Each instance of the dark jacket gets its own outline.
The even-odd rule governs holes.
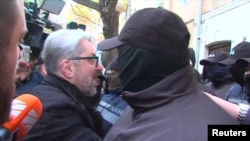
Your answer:
[[[190,65],[175,72],[164,78],[164,79],[148,88],[134,93],[125,91],[123,94],[124,98],[128,103],[129,105],[123,114],[113,126],[105,137],[104,141],[159,141],[163,140],[176,141],[208,141],[208,125],[213,124],[238,124],[238,122],[214,102],[206,95],[198,89],[197,82],[192,69]]]
[[[198,86],[198,87],[201,91],[206,92],[212,95],[216,96],[215,91],[212,89],[207,87],[206,85],[199,82],[197,82]]]
[[[101,114],[103,118],[103,129],[105,134],[107,133],[116,121],[117,121],[124,111],[126,109],[127,105],[126,101],[124,101],[121,94],[121,90],[117,90],[115,91],[110,91],[109,93],[105,94],[102,95],[100,103],[98,105],[97,110],[100,111]]]
[[[214,91],[216,96],[222,98],[222,99],[226,99],[226,97],[227,93],[232,86],[236,84],[235,82],[230,79],[228,79],[227,81],[226,79],[223,83],[222,81],[220,85],[215,87],[212,83],[213,82],[209,82],[205,84],[206,86]]]
[[[243,103],[248,104],[247,97],[247,93],[245,88],[238,84],[233,85],[230,89],[229,89],[227,93],[226,100],[232,103],[239,104],[239,103]]]
[[[14,96],[15,97],[16,97],[27,92],[28,91],[29,91],[34,87],[40,84],[44,78],[44,76],[40,73],[37,71],[35,71],[31,73],[31,77],[30,80],[17,88],[15,93]]]
[[[41,85],[38,85],[29,92],[39,98],[43,106],[43,109],[41,117],[28,134],[24,139],[24,141],[100,141],[102,134],[101,128],[102,122],[101,124],[102,119],[98,111],[97,113],[94,108],[90,106],[86,97],[73,85],[67,81],[57,76],[48,73]]]

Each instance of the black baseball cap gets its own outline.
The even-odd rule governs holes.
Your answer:
[[[112,38],[102,42],[98,45],[98,49],[103,51],[118,47],[120,45],[127,43],[133,45],[133,47],[139,47],[147,50],[157,54],[166,56],[171,55],[179,56],[180,60],[183,54],[188,55],[188,47],[190,36],[189,32],[184,22],[179,16],[172,12],[163,8],[145,8],[135,12],[129,19],[126,23],[121,31],[119,36]],[[182,57],[185,58],[189,57]]]
[[[237,59],[244,58],[250,58],[250,43],[245,41],[244,41],[240,43],[235,46],[230,53],[228,58],[224,60],[219,62],[220,64],[227,65],[231,65],[235,63]]]
[[[97,46],[97,50],[99,50],[103,51],[112,49],[120,46],[124,44],[124,43],[119,40],[117,35],[116,37],[114,37],[101,41]]]
[[[250,58],[243,58],[236,60],[236,64],[240,66],[245,68],[246,67],[250,64]]]
[[[216,51],[214,52],[209,54],[207,59],[204,59],[200,61],[201,66],[202,65],[205,65],[211,63],[217,63],[224,60],[228,58],[229,54],[229,53],[222,51]]]

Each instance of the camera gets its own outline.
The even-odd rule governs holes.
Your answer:
[[[65,4],[65,2],[61,0],[52,0],[54,1],[48,0],[43,0],[41,5],[40,8],[38,8],[36,0],[34,2],[24,3],[25,7],[24,8],[25,12],[26,24],[28,31],[25,36],[23,44],[31,47],[32,48],[40,49],[41,50],[43,46],[43,44],[45,40],[49,34],[44,32],[44,28],[48,29],[52,29],[50,30],[54,31],[59,29],[63,27],[58,26],[59,24],[54,23],[49,20],[48,21],[49,13],[58,14],[60,13]],[[42,16],[41,18],[40,16],[40,9],[42,9],[45,11],[41,14]]]

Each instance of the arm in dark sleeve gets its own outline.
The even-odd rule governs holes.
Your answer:
[[[62,103],[54,105],[56,104],[51,105],[48,107],[44,107],[42,116],[39,120],[37,124],[33,127],[25,140],[26,141],[34,141],[32,140],[41,141],[53,141],[57,140],[64,141],[101,141],[101,138],[92,130],[89,122],[86,117],[87,113],[83,111],[73,103],[66,103],[62,101],[59,101]]]
[[[74,105],[68,105],[66,106],[60,107],[60,108],[54,111],[51,118],[57,120],[55,120],[55,125],[53,125],[54,123],[50,123],[53,124],[50,126],[54,127],[59,126],[60,128],[58,128],[58,133],[59,135],[62,130],[65,131],[60,134],[64,137],[60,139],[75,141],[80,141],[78,140],[85,141],[98,141],[102,139],[91,129],[91,123],[89,123],[87,116],[88,113],[80,110],[79,108]]]

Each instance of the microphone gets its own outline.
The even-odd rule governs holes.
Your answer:
[[[1,131],[0,132],[0,141],[2,137],[3,138],[6,138],[10,136],[10,134],[13,134],[13,132],[16,132],[16,139],[19,140],[26,136],[27,134],[39,119],[42,113],[42,105],[39,99],[36,97],[30,94],[24,94],[19,96],[12,101],[12,105],[10,115],[10,120],[3,125],[4,129]]]

